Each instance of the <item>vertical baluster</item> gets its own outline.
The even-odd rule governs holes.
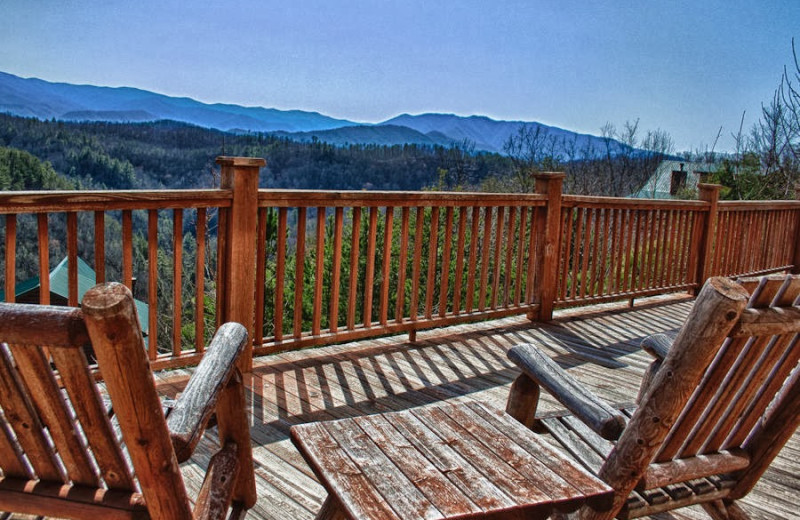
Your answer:
[[[622,266],[622,233],[622,226],[624,219],[625,210],[621,208],[611,210],[611,216],[613,220],[611,231],[611,264],[609,280],[609,294],[617,294],[619,291],[619,279]]]
[[[261,343],[264,335],[263,331],[265,320],[265,305],[264,301],[265,295],[266,271],[266,262],[267,224],[268,208],[259,208],[257,216],[256,259],[255,288],[254,322],[253,324],[254,336],[252,340],[257,343]],[[198,223],[200,220],[200,214],[198,209]]]
[[[467,271],[467,283],[465,308],[467,313],[472,313],[475,288],[475,276],[477,265],[477,258],[479,234],[480,207],[474,206],[471,213],[470,247]]]
[[[183,253],[183,209],[173,209],[173,323],[172,325],[173,329],[172,348],[173,356],[177,357],[181,355],[182,347],[182,339],[181,335],[182,329],[182,275]]]
[[[293,335],[296,340],[301,339],[303,328],[303,300],[305,255],[306,227],[307,208],[299,207],[297,215],[296,263],[295,278],[295,288],[293,314]]]
[[[316,256],[315,281],[313,301],[312,322],[312,335],[317,336],[321,333],[322,301],[322,297],[324,277],[324,257],[325,225],[326,207],[317,207],[316,232]]]
[[[16,271],[15,267],[16,261],[16,238],[17,220],[15,214],[5,214],[6,233],[5,238],[5,296],[6,302],[15,302],[15,285]]]
[[[122,265],[123,269],[122,278],[123,283],[128,289],[132,291],[133,265],[132,236],[132,210],[122,210]]]
[[[282,341],[283,335],[284,299],[287,237],[288,217],[288,209],[282,206],[278,211],[278,223],[276,253],[276,275],[275,298],[274,321],[274,335],[276,343]]]
[[[730,212],[722,211],[718,215],[717,224],[718,228],[713,241],[714,247],[711,273],[722,273],[722,262],[724,261],[723,252],[727,241],[725,240],[726,232],[730,215]]]
[[[491,235],[492,217],[493,208],[489,206],[484,208],[484,223],[482,243],[481,273],[480,277],[478,310],[483,311],[486,306],[486,296],[488,289],[489,252],[490,252]]]
[[[39,274],[40,286],[39,303],[43,305],[50,305],[49,256],[48,213],[38,213],[37,218],[38,244],[39,260]]]
[[[414,251],[412,265],[412,291],[410,307],[410,317],[411,321],[417,321],[418,317],[419,292],[422,249],[422,241],[424,226],[424,207],[417,207],[415,221]],[[410,340],[414,342],[415,330],[410,331]]]
[[[405,315],[405,289],[407,273],[409,231],[410,211],[408,207],[403,207],[401,218],[401,232],[398,273],[398,281],[395,318],[396,322],[402,323]]]
[[[572,263],[571,272],[571,291],[570,299],[576,299],[579,295],[579,288],[582,281],[580,274],[583,259],[587,254],[582,245],[584,238],[584,223],[587,213],[586,209],[578,206],[577,211],[575,241],[575,250]]]
[[[334,237],[333,252],[331,290],[331,297],[329,313],[329,331],[334,332],[338,331],[340,289],[341,271],[342,249],[343,223],[344,207],[336,207],[334,221]]]
[[[519,306],[521,302],[523,273],[523,262],[525,247],[525,241],[524,239],[527,235],[527,222],[528,206],[522,206],[520,213],[519,231],[517,238],[516,275],[514,294],[513,302],[515,306]]]
[[[443,238],[443,248],[440,287],[439,312],[439,317],[445,317],[447,312],[449,284],[449,278],[451,262],[452,234],[454,207],[448,207],[446,211],[445,228],[445,232]]]
[[[264,324],[266,320],[265,313],[265,305],[266,261],[267,253],[266,249],[267,237],[267,226],[268,208],[258,208],[257,223],[256,254],[255,299],[254,316],[254,333],[253,342],[262,343]],[[198,223],[200,220],[199,209],[198,211]]]
[[[434,206],[431,210],[429,250],[428,259],[428,265],[426,291],[425,310],[425,319],[432,319],[434,294],[435,286],[435,275],[437,266],[438,250],[439,211],[439,206]]]
[[[158,281],[158,210],[152,209],[148,211],[148,324],[148,356],[151,361],[156,359],[158,347],[157,341],[158,319],[158,297],[157,293]]]
[[[68,305],[75,307],[79,306],[78,289],[78,258],[77,249],[78,245],[77,228],[77,213],[73,212],[67,212],[67,239],[68,273]]]
[[[464,257],[466,241],[466,229],[467,207],[462,205],[459,210],[458,234],[456,252],[456,268],[453,292],[453,312],[457,315],[461,313],[461,302],[463,282],[464,261]]]
[[[372,324],[372,311],[373,301],[374,279],[376,256],[377,226],[378,208],[374,206],[370,207],[366,262],[365,280],[363,306],[364,326],[369,329]]]
[[[642,256],[641,251],[643,239],[642,237],[644,226],[644,212],[641,210],[635,210],[635,220],[632,224],[633,236],[633,255],[630,280],[627,292],[635,293],[640,283],[641,275],[641,269],[639,264]]]
[[[95,267],[96,283],[100,284],[105,282],[105,211],[94,211],[94,225],[95,247],[94,253],[95,257]]]
[[[583,241],[583,253],[581,269],[580,284],[580,297],[581,299],[585,298],[587,293],[588,275],[589,260],[591,256],[591,252],[592,232],[594,228],[593,222],[596,217],[596,211],[592,208],[586,208],[586,218]]]
[[[664,248],[663,247],[663,233],[665,226],[665,211],[659,210],[656,217],[656,230],[654,240],[654,251],[651,281],[650,284],[650,288],[657,288],[659,284]]]
[[[348,308],[347,327],[352,331],[355,327],[356,300],[359,274],[359,257],[361,217],[361,207],[354,207],[352,211],[351,248],[350,265],[350,274],[348,298]]]
[[[681,246],[681,240],[683,233],[684,211],[680,210],[675,212],[675,218],[674,227],[675,227],[674,236],[672,262],[670,266],[669,277],[669,286],[675,286],[681,283],[680,276],[680,267],[683,263],[683,250]]]
[[[595,264],[593,272],[593,287],[592,296],[602,295],[603,291],[605,271],[607,242],[608,232],[608,210],[604,208],[598,208],[598,222],[596,230],[596,234],[595,243],[596,247],[595,252]]]
[[[537,242],[538,231],[540,224],[540,208],[536,207],[531,209],[531,215],[530,230],[528,240],[528,254],[526,280],[526,285],[525,302],[529,303],[533,302],[535,286],[535,274],[536,262],[543,260],[537,257],[536,253],[538,245]]]
[[[512,263],[514,246],[517,241],[513,239],[516,220],[516,207],[512,206],[509,210],[508,223],[507,227],[506,240],[505,272],[504,281],[503,302],[503,306],[507,308],[509,304],[510,291],[513,267]]]
[[[643,253],[642,258],[642,266],[639,290],[646,290],[650,287],[654,253],[656,249],[654,236],[656,235],[657,223],[657,218],[658,212],[653,210],[646,211],[644,233],[642,239],[646,249]]]
[[[195,278],[196,282],[195,303],[195,348],[198,353],[203,352],[205,347],[205,329],[204,325],[205,267],[206,229],[206,208],[198,208],[196,215],[196,247]],[[261,313],[256,313],[256,319],[263,320],[263,268],[258,271],[262,273],[262,282],[259,286],[261,289],[259,299],[256,300],[261,302]],[[262,327],[258,327],[256,330],[260,331]],[[263,252],[263,248],[258,251]]]
[[[391,255],[392,252],[394,207],[387,207],[385,214],[383,258],[382,269],[381,295],[379,312],[381,325],[385,327],[388,321],[388,307],[390,283]]]
[[[492,292],[490,308],[495,310],[497,307],[501,269],[501,252],[503,247],[504,239],[503,233],[505,217],[505,207],[499,206],[497,209],[497,219],[495,225],[495,235],[493,257]]]
[[[227,233],[222,231],[228,229],[228,221],[230,213],[230,208],[218,208],[217,260],[216,277],[217,282],[216,287],[216,312],[215,321],[217,329],[222,323],[222,318],[224,295],[227,294],[227,282],[224,270],[225,264],[225,254],[228,238]]]

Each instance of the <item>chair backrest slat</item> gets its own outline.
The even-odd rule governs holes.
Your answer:
[[[659,463],[717,453],[721,450],[747,449],[747,444],[759,436],[764,427],[769,405],[773,411],[789,402],[784,398],[797,375],[791,375],[800,361],[800,343],[797,332],[800,328],[800,313],[795,305],[800,295],[800,276],[788,276],[780,275],[742,281],[741,285],[750,289],[752,293],[740,318],[741,325],[735,325],[712,361],[654,457],[654,462]],[[772,428],[784,428],[773,423]],[[682,370],[688,368],[679,366],[675,370]],[[660,390],[668,393],[668,387]]]
[[[100,486],[100,480],[89,456],[87,447],[81,441],[82,435],[78,430],[78,423],[72,419],[68,404],[65,399],[41,347],[28,345],[15,347],[13,354],[17,368],[42,421],[46,425],[54,446],[67,472],[68,480],[81,485],[96,487]]]
[[[675,423],[655,458],[655,462],[665,462],[675,459],[716,452],[724,446],[730,448],[739,447],[758,418],[760,409],[773,398],[785,380],[788,373],[782,373],[777,364],[789,363],[792,368],[797,364],[797,357],[787,351],[793,344],[795,333],[788,332],[792,327],[772,322],[775,313],[782,313],[797,300],[800,289],[800,277],[776,275],[755,279],[747,279],[739,282],[752,292],[741,320],[760,322],[761,329],[757,336],[740,335],[737,326],[722,346]],[[734,438],[740,442],[733,444]],[[790,312],[788,318],[795,315]]]
[[[68,481],[62,466],[55,457],[53,448],[45,433],[45,428],[36,411],[24,384],[16,368],[10,350],[4,345],[0,344],[0,407],[2,407],[7,424],[14,433],[17,441],[29,460],[36,477],[44,480],[61,482],[65,483]]]
[[[702,420],[705,411],[728,372],[741,352],[749,344],[749,338],[726,339],[711,363],[705,375],[693,392],[687,404],[670,430],[655,458],[655,462],[667,462],[676,457],[691,434]]]
[[[12,432],[10,426],[6,420],[4,414],[0,410],[0,468],[6,476],[27,479],[34,479],[34,474],[31,467],[24,458],[23,453]]]
[[[0,351],[0,402],[2,429],[0,433],[0,468],[5,476],[75,484],[135,493],[137,488],[133,473],[111,424],[84,350],[90,342],[81,310],[73,308],[30,305],[0,304],[0,319],[3,324]]]
[[[107,411],[89,368],[89,364],[82,349],[61,349],[51,348],[50,352],[61,380],[69,396],[70,402],[74,409],[105,484],[110,489],[132,491],[136,489],[133,476],[109,419]]]
[[[733,446],[739,446],[743,444],[762,415],[754,412],[756,410],[766,410],[768,406],[800,361],[800,337],[796,334],[790,340],[783,356],[776,362],[767,378],[766,384],[762,386],[757,394],[742,415],[737,424],[733,427],[729,436],[720,448],[727,449]]]

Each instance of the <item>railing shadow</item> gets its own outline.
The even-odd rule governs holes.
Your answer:
[[[486,391],[497,399],[518,373],[518,369],[505,357],[507,349],[520,342],[538,342],[559,364],[568,369],[589,363],[613,370],[629,367],[624,357],[639,352],[641,340],[648,335],[678,329],[691,303],[679,302],[603,312],[546,323],[533,323],[517,318],[501,321],[499,327],[468,327],[464,330],[411,343],[394,338],[323,348],[316,352],[308,351],[283,354],[257,361],[249,382],[254,427],[274,431],[276,441],[287,437],[291,425],[315,421],[402,410],[443,400],[474,398],[473,394]]]

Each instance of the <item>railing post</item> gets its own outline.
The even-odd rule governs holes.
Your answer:
[[[695,232],[692,242],[692,249],[690,253],[690,266],[695,268],[694,279],[696,283],[693,294],[698,294],[706,280],[712,276],[712,252],[718,219],[718,204],[721,185],[713,184],[698,184],[699,194],[698,199],[709,203],[708,212],[701,218],[699,228]]]
[[[800,208],[794,211],[797,213],[794,237],[794,248],[792,274],[800,274]],[[795,186],[796,196],[796,200],[800,201],[800,184]]]
[[[541,218],[537,218],[537,227],[531,231],[536,233],[536,249],[534,253],[534,258],[537,262],[534,281],[534,302],[539,304],[538,313],[533,317],[538,321],[548,321],[552,319],[558,275],[559,257],[559,238],[561,234],[561,224],[562,190],[565,173],[556,172],[534,173],[536,193],[547,196],[547,203],[540,214]]]
[[[217,302],[218,311],[221,315],[221,322],[235,321],[243,324],[248,330],[249,337],[245,353],[242,355],[239,368],[244,372],[252,372],[252,361],[255,302],[255,280],[259,169],[267,163],[262,158],[218,157],[216,161],[221,167],[221,188],[233,190],[232,203],[228,216],[224,221],[224,228],[218,231],[225,236],[217,238],[224,241],[223,257],[219,259],[222,286],[219,292],[221,300]]]

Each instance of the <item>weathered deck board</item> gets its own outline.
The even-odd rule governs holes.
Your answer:
[[[687,299],[663,299],[630,309],[617,305],[557,312],[555,321],[546,325],[531,323],[520,317],[418,333],[416,344],[407,343],[405,335],[256,358],[248,397],[252,405],[252,433],[257,485],[260,499],[247,516],[254,519],[313,519],[326,494],[287,437],[292,424],[405,409],[442,400],[472,400],[504,408],[510,384],[518,372],[505,357],[506,350],[518,342],[543,342],[547,353],[601,396],[612,402],[634,401],[643,373],[651,358],[638,347],[640,340],[651,333],[676,331],[692,304]],[[795,514],[800,485],[800,435],[794,436],[756,488],[741,505],[755,518],[785,518]],[[208,464],[209,444],[202,444],[184,473],[194,493],[200,487],[201,469]],[[189,376],[188,369],[156,374],[163,394],[173,396]],[[653,518],[702,519],[709,517],[697,506]],[[543,393],[542,411],[557,409],[559,404]]]

